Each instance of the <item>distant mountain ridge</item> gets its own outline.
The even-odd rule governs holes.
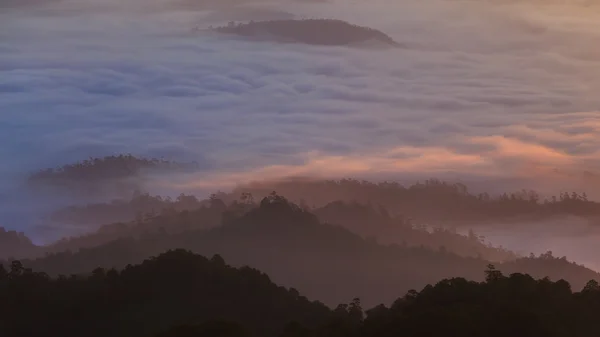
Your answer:
[[[214,195],[211,199],[200,200],[193,196],[182,194],[175,199],[152,196],[146,193],[134,195],[129,202],[116,200],[112,202],[69,207],[55,212],[51,218],[54,221],[80,225],[107,223],[115,223],[111,225],[103,225],[98,232],[76,238],[62,240],[48,247],[49,251],[56,251],[94,246],[120,237],[137,236],[144,231],[155,231],[161,226],[170,233],[193,229],[204,229],[219,226],[224,218],[233,214],[238,216],[258,206],[254,203],[252,194],[242,193],[239,200],[225,202],[219,198],[232,199],[226,195]],[[439,228],[428,229],[412,222],[408,219],[401,216],[393,216],[383,207],[376,208],[372,205],[339,201],[335,201],[324,206],[309,210],[323,222],[341,226],[368,239],[372,239],[385,244],[399,244],[409,246],[422,246],[437,250],[441,247],[460,256],[481,257],[495,262],[513,259],[517,257],[514,253],[485,242],[471,231],[468,236],[458,234],[450,230]],[[170,216],[182,211],[190,211],[190,218],[196,219],[193,224],[184,219],[178,224],[164,220]],[[145,218],[158,217],[157,221],[143,221]]]

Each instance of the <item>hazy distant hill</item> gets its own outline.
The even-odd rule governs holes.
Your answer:
[[[471,193],[467,185],[432,179],[410,185],[403,185],[397,182],[374,182],[351,179],[332,180],[289,179],[279,181],[250,183],[239,187],[231,193],[232,197],[241,193],[251,193],[256,198],[262,198],[274,190],[296,202],[302,201],[313,207],[321,207],[335,201],[359,202],[365,204],[370,203],[383,206],[392,214],[414,219],[419,223],[451,225],[455,223],[475,226],[486,222],[539,220],[564,215],[573,215],[590,218],[600,217],[600,203],[588,199],[586,194],[573,192],[544,198],[534,191],[524,190],[496,195],[485,193]]]
[[[132,155],[120,155],[116,156],[108,156],[101,158],[92,158],[72,164],[68,164],[57,168],[49,168],[32,173],[29,177],[29,182],[34,183],[66,184],[69,182],[100,182],[110,180],[129,178],[145,172],[193,171],[197,169],[199,164],[197,162],[183,163],[154,158],[136,157]]]
[[[46,168],[32,173],[27,177],[27,182],[30,187],[38,189],[43,188],[58,188],[62,190],[87,196],[105,192],[116,193],[120,195],[129,194],[142,187],[145,176],[149,174],[161,174],[192,172],[200,169],[200,164],[196,162],[185,163],[153,158],[136,157],[132,155],[116,155],[99,158],[91,158],[76,163],[64,165],[56,168]]]
[[[258,200],[275,191],[295,202],[303,203],[313,209],[320,208],[337,201],[383,206],[391,215],[415,220],[417,224],[427,223],[433,225],[467,224],[474,226],[488,222],[517,222],[532,221],[564,215],[573,215],[590,219],[600,219],[600,203],[589,199],[585,193],[565,192],[557,196],[542,197],[535,191],[525,190],[495,195],[487,193],[471,193],[467,185],[431,179],[406,186],[396,182],[384,182],[378,183],[351,179],[327,180],[289,179],[285,180],[245,184],[228,193],[221,193],[217,196],[228,204],[243,194],[249,194]],[[131,199],[63,208],[53,213],[50,219],[61,222],[85,224],[97,224],[121,221],[130,221],[139,213],[159,212],[164,208],[186,209],[190,210],[200,207],[200,201],[191,196],[182,195],[184,202],[138,193]],[[92,165],[89,170],[103,172],[102,165]],[[55,173],[50,172],[44,180],[54,181]],[[57,180],[61,182],[63,173],[56,173]],[[98,176],[91,179],[102,181]],[[135,190],[130,189],[128,195]]]
[[[90,204],[85,206],[74,206],[58,210],[51,217],[52,221],[80,225],[113,224],[102,226],[98,232],[70,239],[62,240],[48,247],[49,251],[57,251],[95,246],[122,237],[137,236],[146,231],[156,231],[160,226],[170,233],[193,229],[204,229],[219,226],[224,217],[231,213],[239,215],[256,207],[251,194],[242,194],[241,200],[228,201],[228,205],[215,195],[209,200],[199,200],[193,196],[183,194],[174,199],[142,194],[137,194],[129,201],[114,201],[107,203]],[[467,236],[458,234],[450,230],[439,228],[427,228],[413,223],[408,219],[401,216],[392,216],[384,207],[352,202],[335,201],[322,207],[310,210],[323,222],[341,226],[365,238],[372,239],[385,244],[397,244],[415,247],[423,246],[437,250],[441,248],[461,256],[472,257],[480,257],[493,261],[503,261],[516,258],[516,254],[501,248],[491,246],[472,232]],[[169,220],[176,213],[184,210],[191,211],[186,219],[181,219],[177,222]],[[143,219],[159,216],[154,221],[142,221]]]
[[[333,305],[357,296],[363,299],[366,304],[373,305],[401,295],[409,289],[418,288],[442,278],[458,276],[476,280],[481,279],[481,270],[490,262],[479,258],[464,258],[446,251],[396,245],[386,246],[365,239],[343,228],[320,223],[316,216],[289,202],[280,196],[272,195],[261,202],[259,206],[238,217],[234,216],[225,219],[225,225],[206,230],[192,230],[171,234],[161,231],[139,235],[139,239],[122,239],[94,248],[81,249],[78,253],[65,252],[54,254],[35,260],[23,260],[25,266],[54,275],[86,272],[98,266],[121,268],[130,263],[138,263],[148,256],[155,255],[172,248],[185,248],[204,255],[220,254],[234,265],[249,265],[267,272],[277,283],[295,287],[312,299],[317,299]],[[600,276],[595,272],[564,260],[547,255],[537,258],[520,259],[506,264],[500,264],[499,269],[512,272],[529,272],[535,277],[564,278],[572,283],[575,289],[580,289],[589,280]],[[176,215],[157,217],[155,226],[162,222],[194,221],[190,212]]]
[[[398,47],[400,45],[390,37],[382,32],[371,28],[354,25],[341,20],[323,19],[307,19],[305,20],[282,20],[262,21],[238,24],[231,22],[226,26],[214,28],[213,31],[225,34],[231,34],[261,40],[267,40],[279,42],[294,43],[301,43],[315,45],[342,46],[353,45],[364,43],[377,43],[381,45]]]
[[[516,259],[516,254],[500,247],[495,247],[490,243],[486,243],[471,230],[467,236],[459,234],[451,230],[437,227],[431,228],[412,223],[410,219],[400,216],[391,216],[387,209],[381,206],[377,207],[367,204],[361,204],[357,202],[335,201],[312,211],[322,222],[339,225],[366,238],[370,238],[384,244],[400,244],[415,247],[422,246],[437,250],[441,248],[458,255],[468,257],[480,257],[493,261],[504,261]]]
[[[19,258],[35,256],[42,252],[42,248],[35,245],[32,242],[24,233],[9,230],[8,232],[4,227],[0,227],[0,258]]]

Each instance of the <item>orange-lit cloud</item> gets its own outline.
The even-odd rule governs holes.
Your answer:
[[[489,145],[489,150],[471,154],[464,154],[446,147],[425,147],[403,146],[377,151],[361,155],[333,156],[316,151],[303,154],[304,163],[299,165],[270,165],[250,170],[192,175],[178,181],[171,180],[165,185],[174,188],[201,188],[212,189],[225,188],[255,180],[267,180],[294,177],[330,178],[376,176],[380,174],[391,174],[414,173],[434,175],[445,172],[456,172],[466,176],[487,177],[491,179],[507,177],[528,177],[534,179],[541,179],[545,177],[557,176],[559,171],[575,170],[581,158],[535,143],[528,143],[517,139],[497,136],[467,138],[466,142]]]

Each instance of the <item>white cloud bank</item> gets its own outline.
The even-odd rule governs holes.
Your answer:
[[[195,35],[189,32],[194,25],[208,25],[201,12],[134,10],[136,1],[124,11],[96,4],[93,11],[65,2],[53,9],[23,8],[0,12],[0,171],[4,186],[13,186],[19,174],[43,167],[59,165],[88,157],[124,153],[206,162],[206,172],[191,179],[168,181],[170,188],[216,188],[241,181],[293,174],[326,176],[393,177],[401,173],[434,176],[451,172],[460,177],[504,179],[538,182],[541,177],[553,176],[552,186],[558,189],[589,187],[591,182],[563,174],[558,179],[554,169],[571,172],[600,170],[600,43],[600,11],[588,8],[529,5],[525,2],[505,5],[471,1],[340,1],[323,4],[280,3],[268,5],[272,13],[292,13],[300,17],[328,17],[381,29],[408,48],[395,50],[368,50],[259,43]],[[2,216],[6,226],[26,228],[17,216]]]

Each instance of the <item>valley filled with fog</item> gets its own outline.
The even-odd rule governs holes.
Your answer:
[[[0,193],[0,227],[23,232],[38,245],[51,244],[62,237],[92,233],[106,223],[92,219],[84,224],[48,218],[56,210],[119,199],[128,203],[135,188],[153,195],[176,197],[181,193],[194,194],[201,200],[218,191],[229,192],[252,181],[269,182],[278,178],[307,177],[314,179],[358,178],[376,182],[397,180],[406,186],[431,178],[464,183],[474,195],[486,192],[495,197],[523,189],[538,191],[541,201],[566,192],[586,193],[585,202],[600,201],[600,95],[600,6],[580,3],[565,4],[521,1],[269,1],[113,1],[69,0],[19,2],[0,0]],[[485,237],[485,245],[500,246],[522,256],[550,251],[600,272],[598,214],[551,211],[510,217],[428,219],[415,217],[416,223],[452,229],[467,235],[469,229]],[[136,156],[194,164],[193,170],[150,171],[126,177],[127,185],[80,190],[31,187],[30,174],[91,158],[130,153]],[[335,43],[336,35],[328,38],[329,45],[245,38],[245,34],[217,34],[208,28],[261,20],[282,22],[296,19],[343,20],[356,31],[394,42],[394,49],[368,43]],[[282,190],[275,185],[273,189],[294,202],[306,201],[315,210],[339,199],[362,198],[362,193],[340,193],[320,201],[326,190],[310,193],[297,189]],[[125,216],[105,221],[133,221],[136,209],[123,206]],[[282,273],[278,278],[290,284],[293,277]]]

